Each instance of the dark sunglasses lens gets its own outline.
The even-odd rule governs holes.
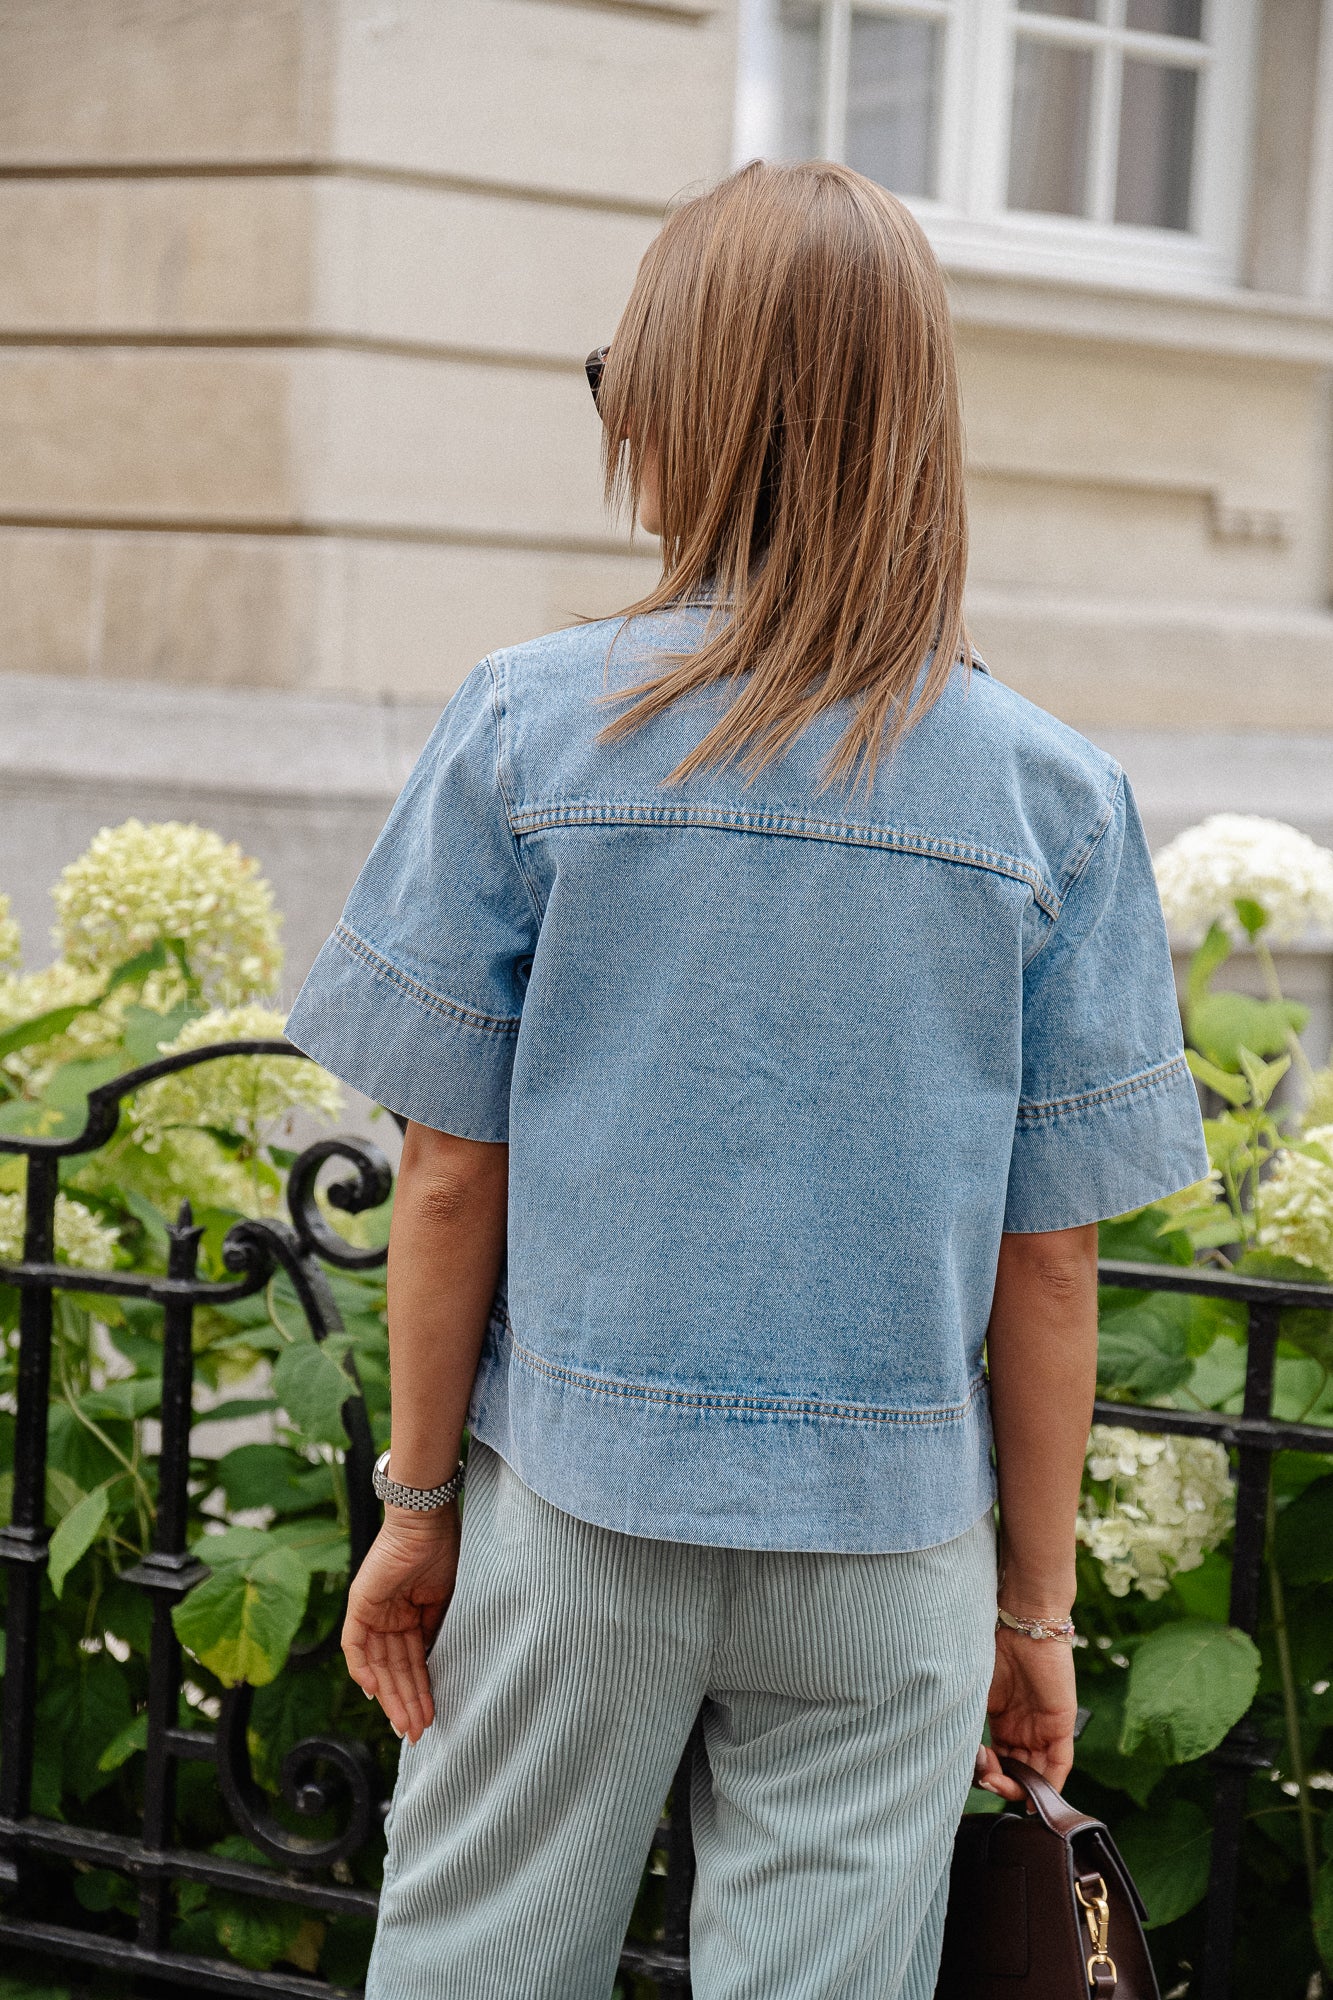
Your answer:
[[[608,348],[602,346],[589,355],[585,363],[585,370],[594,402],[598,401]]]

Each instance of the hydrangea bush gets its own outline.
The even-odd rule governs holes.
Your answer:
[[[1233,1494],[1227,1452],[1207,1441],[1099,1424],[1090,1438],[1079,1526],[1080,1695],[1091,1717],[1078,1742],[1069,1795],[1110,1822],[1146,1897],[1162,1991],[1196,1991],[1211,1837],[1212,1775],[1206,1756],[1247,1710],[1270,1765],[1250,1782],[1242,1869],[1236,1995],[1314,1994],[1333,1962],[1333,1592],[1333,1314],[1308,1308],[1282,1314],[1276,1369],[1275,1415],[1330,1427],[1330,1458],[1282,1453],[1275,1457],[1258,1644],[1227,1627]],[[1308,1012],[1283,997],[1269,946],[1333,933],[1333,855],[1290,827],[1246,815],[1217,815],[1175,839],[1156,859],[1163,906],[1176,942],[1194,946],[1183,999],[1188,1059],[1203,1092],[1210,1172],[1200,1185],[1102,1228],[1102,1256],[1317,1281],[1333,1276],[1333,1069],[1315,1067],[1300,1040]],[[1111,1401],[1232,1412],[1242,1408],[1246,1314],[1228,1301],[1105,1287],[1100,1301],[1099,1394]],[[1221,972],[1238,946],[1255,955],[1263,976],[1264,998],[1226,990]]]
[[[338,1658],[278,1679],[290,1648],[321,1638],[336,1618],[348,1563],[347,1506],[340,1465],[342,1376],[329,1349],[354,1353],[377,1437],[387,1437],[387,1359],[381,1274],[329,1274],[346,1332],[318,1350],[285,1278],[245,1302],[196,1312],[195,1367],[204,1412],[192,1442],[191,1531],[212,1576],[177,1608],[176,1621],[191,1654],[180,1722],[213,1715],[222,1689],[241,1672],[257,1686],[250,1738],[256,1776],[274,1793],[284,1753],[300,1738],[333,1731],[371,1743],[390,1782],[396,1746],[379,1712],[356,1696]],[[162,1054],[282,1036],[285,1016],[267,1000],[282,965],[272,893],[253,860],[201,827],[130,822],[102,832],[55,885],[57,959],[38,970],[19,970],[19,932],[0,896],[0,1132],[62,1136],[82,1129],[89,1089]],[[33,1809],[129,1832],[137,1830],[142,1777],[150,1608],[119,1576],[150,1544],[157,1489],[151,1430],[160,1399],[161,1314],[137,1303],[63,1293],[55,1295],[47,1488],[51,1540],[42,1636]],[[208,1276],[225,1278],[220,1244],[237,1219],[281,1212],[294,1116],[330,1123],[343,1107],[337,1080],[303,1059],[271,1055],[221,1059],[151,1083],[126,1100],[115,1138],[95,1154],[63,1160],[55,1220],[57,1260],[84,1270],[165,1268],[168,1222],[190,1201]],[[174,1945],[258,1969],[281,1963],[350,1984],[362,1976],[368,1926],[188,1883],[178,1893]],[[188,1762],[179,1769],[180,1836],[186,1844],[262,1863],[231,1825],[209,1767]],[[19,1296],[0,1285],[0,1519],[11,1507]],[[124,1929],[135,1910],[131,1883],[110,1871],[80,1865],[74,1895],[96,1922]],[[22,1256],[24,1209],[22,1155],[0,1154],[0,1261]],[[287,1547],[286,1594],[252,1625],[254,1545]],[[376,1883],[381,1854],[374,1849],[352,1863],[356,1881]],[[247,1417],[252,1437],[227,1449],[219,1423]],[[383,1217],[344,1219],[361,1237],[387,1225]]]

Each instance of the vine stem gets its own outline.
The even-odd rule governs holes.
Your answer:
[[[1274,1631],[1282,1689],[1285,1727],[1291,1772],[1298,1789],[1297,1801],[1303,1858],[1312,1908],[1317,1893],[1319,1864],[1315,1819],[1301,1739],[1298,1694],[1293,1666],[1285,1605],[1285,1595],[1274,1557],[1275,1501],[1270,1487],[1267,1508],[1266,1533],[1266,1553]]]

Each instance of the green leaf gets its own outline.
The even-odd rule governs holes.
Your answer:
[[[1266,1107],[1276,1087],[1291,1066],[1291,1056],[1287,1054],[1272,1062],[1264,1063],[1248,1046],[1241,1046],[1238,1051],[1241,1067],[1250,1085],[1252,1104],[1259,1109]]]
[[[145,1750],[147,1745],[148,1718],[146,1710],[134,1716],[106,1747],[98,1760],[98,1770],[109,1773],[117,1770],[135,1753]]]
[[[187,1024],[206,1011],[197,1005],[187,1002],[164,1014],[136,1004],[127,1010],[121,1044],[133,1068],[151,1062],[160,1056],[161,1044],[174,1040]]]
[[[214,1898],[214,1911],[217,1937],[232,1958],[251,1970],[266,1970],[278,1960],[289,1956],[296,1945],[304,1923],[304,1913],[291,1906],[270,1903],[223,1893]]]
[[[64,1032],[72,1022],[82,1014],[93,1010],[98,1002],[68,1004],[47,1011],[15,1025],[0,1035],[0,1060],[30,1045],[54,1038]]]
[[[39,1697],[35,1735],[39,1750],[47,1749],[45,1784],[60,1783],[83,1802],[109,1782],[109,1775],[99,1769],[99,1758],[131,1719],[131,1704],[124,1669],[108,1653],[78,1656],[78,1665],[60,1674]]]
[[[304,1340],[294,1343],[279,1357],[273,1372],[273,1392],[302,1434],[313,1441],[342,1446],[348,1443],[340,1412],[345,1401],[355,1393],[355,1387],[340,1361],[350,1344],[346,1336],[330,1336],[322,1343]]]
[[[1309,1009],[1296,1002],[1260,1000],[1236,993],[1210,994],[1190,1011],[1188,1021],[1189,1037],[1196,1050],[1226,1070],[1238,1070],[1242,1045],[1261,1057],[1277,1055],[1287,1048],[1289,1031],[1301,1032],[1309,1020]]]
[[[1333,1975],[1333,1859],[1322,1864],[1316,1879],[1316,1890],[1311,1912],[1312,1925],[1316,1944],[1324,1970]]]
[[[312,1575],[339,1575],[347,1570],[349,1563],[349,1546],[347,1536],[335,1520],[310,1516],[304,1519],[277,1523],[265,1531],[268,1545],[289,1548]]]
[[[1211,1824],[1205,1813],[1192,1801],[1177,1798],[1163,1810],[1136,1815],[1115,1827],[1115,1839],[1146,1904],[1148,1929],[1171,1923],[1197,1905],[1206,1892],[1211,1852]]]
[[[119,1056],[109,1055],[100,1058],[75,1060],[61,1065],[52,1075],[43,1092],[42,1101],[66,1111],[79,1111],[81,1123],[86,1116],[87,1099],[90,1092],[123,1072],[124,1065]]]
[[[61,1139],[74,1137],[82,1130],[86,1120],[83,1106],[60,1106],[42,1101],[14,1099],[0,1105],[0,1134],[11,1137]]]
[[[123,962],[112,971],[102,997],[106,997],[123,985],[144,980],[152,973],[174,965],[188,976],[188,966],[184,959],[184,946],[181,940],[167,940],[159,939],[148,949]]]
[[[277,1546],[292,1551],[309,1573],[337,1573],[347,1566],[348,1540],[336,1521],[318,1516],[302,1520],[283,1522],[264,1528],[235,1526],[201,1536],[193,1546],[193,1553],[213,1570],[230,1564],[251,1565]]]
[[[217,1462],[217,1474],[230,1508],[238,1512],[266,1506],[280,1514],[304,1511],[333,1499],[332,1468],[326,1464],[312,1465],[287,1447],[270,1443],[249,1443],[230,1451]]]
[[[1176,1572],[1172,1580],[1173,1590],[1191,1618],[1226,1624],[1228,1620],[1231,1576],[1230,1559],[1217,1550],[1205,1555],[1202,1562],[1191,1570]]]
[[[311,1571],[293,1550],[278,1544],[246,1565],[227,1563],[194,1588],[172,1612],[178,1639],[212,1672],[228,1686],[244,1680],[259,1687],[274,1679],[283,1664],[306,1607]]]
[[[1191,1013],[1207,995],[1213,978],[1222,965],[1232,955],[1232,944],[1227,929],[1215,921],[1200,946],[1191,957],[1187,975],[1187,992],[1186,1013]]]
[[[117,1908],[135,1915],[135,1893],[127,1879],[109,1870],[99,1869],[83,1869],[76,1873],[73,1884],[75,1896],[82,1908],[98,1914]]]
[[[1240,921],[1248,936],[1253,939],[1265,928],[1269,921],[1269,916],[1263,905],[1253,899],[1241,896],[1234,899],[1233,906]]]
[[[1333,1370],[1333,1313],[1316,1308],[1291,1308],[1282,1313],[1279,1323],[1280,1337],[1314,1359],[1325,1369]]]
[[[1161,1758],[1142,1748],[1127,1756],[1119,1749],[1128,1676],[1121,1671],[1114,1676],[1107,1675],[1097,1679],[1085,1693],[1090,1715],[1074,1746],[1076,1767],[1087,1772],[1098,1784],[1126,1792],[1143,1807],[1167,1768]]]
[[[1099,1333],[1098,1380],[1105,1386],[1146,1398],[1168,1394],[1188,1378],[1192,1367],[1188,1337],[1191,1318],[1186,1299],[1167,1294],[1138,1294],[1119,1292],[1107,1296],[1130,1301],[1104,1313]]]
[[[1189,1239],[1176,1225],[1170,1210],[1155,1204],[1100,1224],[1099,1229],[1099,1253],[1102,1258],[1123,1261],[1164,1263],[1185,1267],[1193,1263],[1193,1253]]]
[[[208,1424],[235,1421],[239,1419],[272,1412],[279,1407],[274,1396],[234,1398],[197,1413],[194,1419],[195,1428]]]
[[[1252,1639],[1237,1629],[1202,1620],[1186,1619],[1161,1626],[1149,1634],[1135,1650],[1130,1670],[1120,1748],[1127,1756],[1144,1744],[1170,1764],[1189,1762],[1213,1750],[1251,1705],[1258,1683],[1261,1657]]]
[[[48,1576],[54,1593],[60,1599],[67,1576],[95,1541],[106,1520],[108,1511],[108,1492],[105,1484],[85,1495],[57,1526],[50,1540]]]
[[[1221,1068],[1191,1047],[1186,1050],[1186,1060],[1192,1075],[1234,1107],[1238,1108],[1248,1103],[1249,1087],[1245,1080]]]
[[[183,947],[178,940],[167,943],[161,942],[115,969],[101,992],[85,1002],[66,1004],[16,1024],[0,1035],[0,1060],[23,1048],[61,1035],[80,1015],[96,1011],[112,992],[126,982],[144,978],[153,971],[163,969],[170,963],[182,963]]]
[[[1278,1514],[1273,1545],[1277,1564],[1284,1579],[1292,1585],[1333,1582],[1333,1472],[1316,1480]]]
[[[161,1379],[126,1377],[108,1382],[102,1388],[88,1391],[77,1400],[84,1415],[94,1419],[119,1418],[128,1421],[136,1421],[159,1407],[161,1400]]]
[[[277,1790],[280,1782],[282,1760],[295,1745],[305,1739],[329,1734],[335,1727],[335,1685],[327,1677],[313,1672],[285,1672],[255,1694],[252,1712],[251,1739],[255,1773],[260,1783]]]

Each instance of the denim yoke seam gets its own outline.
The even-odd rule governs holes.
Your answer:
[[[731,1392],[682,1390],[635,1383],[591,1373],[551,1361],[528,1348],[516,1337],[507,1311],[501,1317],[515,1359],[536,1374],[588,1393],[630,1403],[641,1403],[685,1411],[712,1411],[744,1417],[789,1417],[903,1428],[940,1428],[964,1422],[985,1386],[984,1373],[973,1378],[964,1402],[918,1410],[852,1403],[831,1403],[816,1399],[748,1396]]]
[[[1169,1086],[1173,1082],[1190,1074],[1186,1060],[1182,1054],[1168,1058],[1117,1082],[1051,1100],[1020,1101],[1016,1117],[1017,1127],[1025,1128],[1054,1124],[1063,1118],[1104,1105],[1109,1107]]]
[[[526,866],[515,830],[510,788],[505,777],[506,755],[504,729],[504,710],[500,693],[500,677],[495,655],[487,656],[486,665],[491,679],[492,709],[496,734],[496,783],[504,811],[515,862],[540,928],[545,916],[544,904]]]
[[[1046,912],[1050,919],[1046,935],[1024,963],[1023,970],[1025,975],[1056,935],[1059,919],[1069,895],[1087,870],[1114,816],[1116,805],[1124,786],[1124,771],[1117,767],[1116,779],[1107,796],[1102,816],[1085,839],[1082,848],[1076,851],[1060,891],[1054,914]]]
[[[474,1009],[435,992],[403,971],[340,918],[332,937],[339,947],[374,976],[395,987],[410,1001],[428,1013],[435,1013],[454,1024],[487,1034],[510,1036],[518,1034],[520,1017],[498,1017]]]
[[[902,853],[999,874],[1023,884],[1053,923],[1061,908],[1056,894],[1039,871],[1020,858],[975,843],[903,829],[824,820],[776,811],[749,811],[708,803],[669,805],[631,801],[568,800],[541,807],[519,809],[512,814],[511,825],[520,845],[524,839],[558,826],[627,825],[667,828],[697,828],[789,838],[802,838]]]

